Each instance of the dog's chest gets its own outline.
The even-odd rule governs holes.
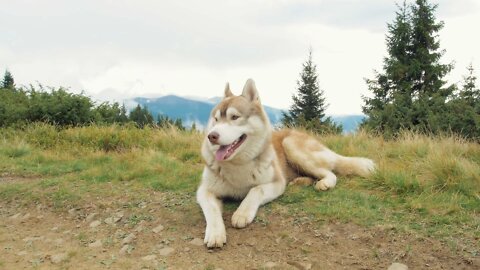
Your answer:
[[[274,171],[272,162],[266,162],[260,163],[252,162],[245,164],[240,165],[230,164],[221,166],[219,171],[219,175],[225,183],[235,188],[242,189],[247,188],[249,189],[254,186],[261,184],[273,181]]]

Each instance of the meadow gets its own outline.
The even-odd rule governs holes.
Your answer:
[[[49,212],[62,215],[73,209],[84,209],[93,204],[102,209],[116,208],[133,209],[143,202],[152,202],[152,196],[167,198],[161,202],[165,208],[181,209],[182,215],[195,216],[195,222],[203,222],[201,212],[195,201],[195,193],[203,167],[199,149],[203,135],[197,132],[181,131],[174,129],[137,128],[133,126],[91,126],[68,128],[59,128],[46,124],[34,124],[21,129],[0,129],[0,202],[4,216],[15,214],[16,209],[33,209],[40,205]],[[369,157],[377,163],[377,171],[370,178],[350,177],[341,177],[335,189],[325,192],[317,192],[312,187],[290,186],[282,197],[263,207],[254,224],[270,224],[275,212],[293,219],[292,223],[301,223],[305,220],[315,228],[330,224],[352,224],[360,228],[387,228],[399,234],[407,234],[438,241],[453,253],[478,263],[480,248],[480,145],[454,136],[432,137],[405,132],[395,140],[386,140],[381,137],[361,132],[348,135],[323,135],[318,137],[322,142],[333,150],[344,155]],[[149,222],[148,213],[136,214],[125,218],[132,227],[142,220]],[[239,203],[227,202],[225,211],[230,214]],[[192,238],[203,238],[203,225],[198,228],[199,235],[188,236]],[[10,261],[0,261],[0,265],[9,265]]]

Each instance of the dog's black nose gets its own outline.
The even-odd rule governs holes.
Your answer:
[[[219,133],[215,132],[211,132],[211,133],[207,135],[209,136],[207,136],[209,140],[212,144],[217,144],[218,142],[219,137],[220,137]]]

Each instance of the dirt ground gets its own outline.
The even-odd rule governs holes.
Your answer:
[[[33,207],[25,207],[12,202],[0,202],[0,269],[211,269],[386,269],[394,262],[400,262],[412,269],[480,269],[480,261],[477,256],[467,257],[460,255],[447,245],[437,240],[401,233],[390,226],[366,228],[351,224],[317,224],[306,217],[288,215],[287,206],[263,207],[255,222],[245,229],[234,229],[229,225],[234,206],[226,208],[224,216],[227,226],[227,245],[222,249],[207,249],[203,244],[204,221],[200,209],[192,204],[193,197],[180,198],[170,194],[152,193],[150,201],[133,202],[92,197],[90,205],[67,209],[40,204]]]

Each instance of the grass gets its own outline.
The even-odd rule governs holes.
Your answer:
[[[121,198],[126,207],[135,207],[136,203],[149,198],[153,192],[158,195],[169,194],[171,199],[165,202],[165,207],[182,207],[183,211],[202,217],[194,201],[194,192],[199,182],[203,165],[199,149],[202,138],[201,134],[172,130],[139,129],[129,126],[95,126],[61,129],[49,125],[40,124],[30,126],[22,130],[0,129],[0,175],[20,180],[0,182],[0,200],[4,203],[20,203],[27,206],[42,203],[60,211],[89,203],[100,198]],[[477,241],[480,236],[480,145],[449,136],[434,138],[406,132],[397,139],[389,141],[368,134],[360,133],[355,135],[339,136],[324,136],[320,139],[333,150],[345,155],[369,157],[376,161],[378,167],[376,173],[367,179],[356,177],[340,177],[337,187],[329,192],[316,192],[313,188],[290,186],[282,197],[262,209],[272,212],[280,208],[295,216],[306,216],[318,222],[351,222],[364,226],[392,226],[396,229],[409,231],[450,241],[466,241],[479,248]],[[233,211],[238,203],[226,203],[225,211]],[[136,223],[147,216],[131,216],[131,224]],[[268,223],[268,215],[257,218],[257,222]]]

